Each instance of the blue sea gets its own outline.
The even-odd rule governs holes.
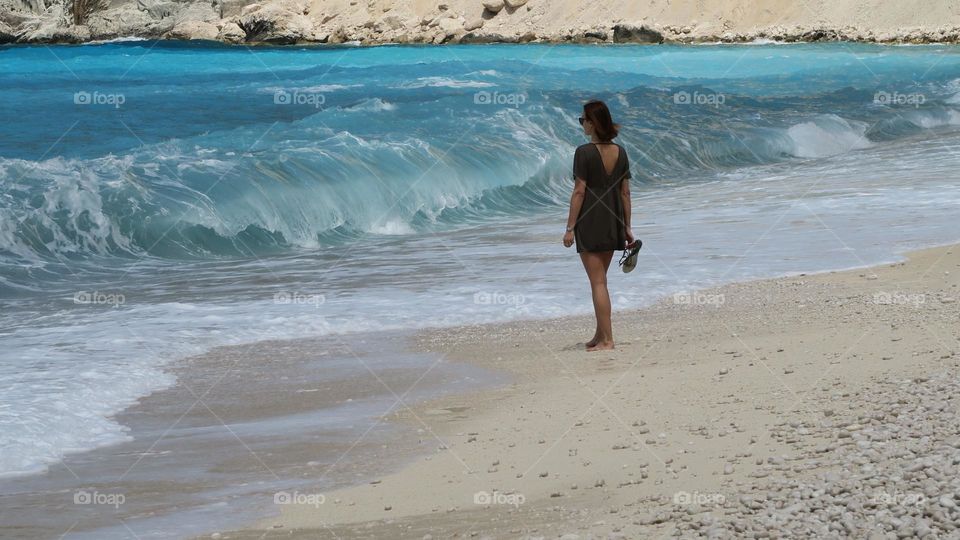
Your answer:
[[[719,283],[897,261],[905,250],[960,240],[957,218],[960,201],[960,48],[952,46],[873,46],[843,43],[676,46],[524,45],[245,48],[195,43],[137,41],[70,46],[12,46],[0,48],[0,405],[0,475],[39,474],[66,455],[128,440],[130,434],[113,416],[146,395],[175,384],[169,364],[223,346],[270,340],[334,336],[590,313],[590,298],[579,259],[561,244],[570,190],[573,148],[586,141],[577,120],[583,102],[596,97],[609,103],[631,162],[635,233],[645,241],[638,269],[630,275],[610,271],[614,309],[636,309],[673,294]]]

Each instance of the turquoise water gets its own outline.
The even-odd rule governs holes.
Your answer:
[[[37,473],[67,453],[122,440],[127,436],[109,417],[141,396],[174,382],[162,369],[170,361],[228,343],[565,315],[590,311],[579,260],[560,244],[569,193],[572,152],[584,139],[576,119],[583,101],[597,97],[610,103],[632,163],[636,232],[646,242],[641,266],[632,275],[611,274],[616,308],[640,307],[666,295],[713,283],[878,263],[912,247],[955,241],[960,157],[960,48],[944,46],[886,47],[847,44],[660,47],[513,45],[422,47],[239,48],[166,42],[134,42],[93,45],[1,48],[0,210],[0,474]]]

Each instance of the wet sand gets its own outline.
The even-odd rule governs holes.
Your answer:
[[[388,472],[422,452],[415,435],[386,420],[396,413],[398,396],[408,403],[497,381],[482,370],[448,362],[439,354],[401,354],[409,338],[391,334],[371,335],[355,334],[348,345],[340,338],[260,343],[218,349],[177,363],[172,369],[178,380],[173,387],[147,396],[115,418],[128,429],[133,441],[72,455],[45,474],[0,480],[0,538],[178,538],[231,527],[270,515],[277,494],[293,493],[305,486],[333,489]]]

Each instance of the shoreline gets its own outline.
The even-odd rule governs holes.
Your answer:
[[[701,46],[742,45],[789,45],[842,43],[887,46],[922,45],[960,45],[960,26],[944,30],[928,31],[917,29],[881,34],[852,32],[838,28],[809,27],[789,31],[773,28],[741,33],[706,34],[695,36],[685,36],[681,34],[664,34],[657,30],[651,39],[634,38],[619,40],[610,37],[603,39],[585,37],[574,34],[542,34],[530,33],[513,36],[497,34],[480,34],[471,32],[460,36],[450,36],[437,41],[426,35],[401,40],[372,37],[359,33],[346,32],[341,39],[332,40],[327,36],[314,39],[225,39],[220,36],[196,36],[191,34],[149,33],[122,35],[87,35],[73,28],[49,37],[33,38],[0,33],[0,46],[37,45],[100,45],[166,41],[185,44],[214,44],[244,47],[354,47],[460,45],[508,44],[587,45],[697,45]],[[646,32],[646,27],[638,26],[635,31]]]
[[[922,377],[957,366],[957,342],[932,343],[930,337],[909,331],[892,342],[857,339],[838,330],[845,325],[860,327],[851,315],[877,330],[892,310],[896,318],[940,323],[955,312],[960,243],[908,251],[901,262],[728,284],[698,291],[706,297],[731,299],[712,306],[671,302],[669,298],[642,310],[617,313],[614,320],[619,349],[609,353],[582,353],[570,337],[583,333],[590,316],[429,330],[419,333],[416,349],[511,375],[508,386],[441,398],[405,410],[400,421],[434,443],[436,452],[373,482],[326,493],[326,505],[308,509],[294,505],[246,530],[220,533],[222,538],[251,538],[280,528],[284,537],[316,537],[321,529],[339,537],[416,537],[465,529],[514,537],[588,531],[605,534],[664,534],[665,527],[685,527],[685,521],[668,510],[678,493],[734,498],[739,489],[798,459],[796,438],[775,436],[787,423],[816,426],[819,413],[783,403],[784,398],[820,399],[818,384],[833,372],[832,390],[848,397],[894,376]],[[722,505],[680,505],[680,514],[697,517]],[[483,492],[520,504],[473,504],[473,496]],[[628,403],[623,390],[638,386],[654,395]],[[806,313],[796,308],[825,301],[829,316]],[[936,308],[938,313],[922,314],[908,300],[924,294],[924,308]],[[798,378],[814,383],[795,392],[791,387]],[[731,380],[740,392],[713,388]],[[885,285],[893,302],[877,303]],[[630,384],[601,390],[629,376]],[[723,426],[714,415],[738,420]],[[847,366],[868,356],[870,364]],[[913,348],[914,355],[899,356],[904,348]],[[748,447],[751,460],[737,452]],[[852,403],[852,412],[868,404]]]
[[[882,41],[858,39],[784,41],[762,37],[746,37],[734,40],[718,36],[691,41],[672,41],[666,40],[661,43],[622,42],[604,41],[534,40],[528,41],[506,40],[472,41],[452,41],[438,44],[418,41],[346,41],[333,43],[326,41],[303,41],[284,43],[267,41],[233,42],[210,39],[181,39],[164,36],[129,36],[79,41],[0,41],[0,47],[21,47],[54,45],[59,46],[76,46],[151,43],[168,43],[182,45],[216,46],[231,49],[239,47],[257,49],[275,48],[279,49],[304,48],[317,50],[386,47],[390,46],[421,47],[471,45],[591,45],[599,47],[610,46],[679,46],[704,47],[737,45],[746,46],[778,46],[823,44],[870,45],[881,47],[933,46],[960,45],[960,27],[957,40],[921,40],[917,41],[899,40]]]
[[[3,502],[5,538],[65,537],[78,539],[135,536],[191,537],[213,528],[235,527],[257,516],[270,515],[261,502],[273,499],[276,493],[293,492],[307,485],[346,486],[395,469],[420,455],[414,437],[387,420],[391,398],[386,386],[406,388],[405,398],[412,403],[500,382],[496,375],[429,355],[412,355],[401,352],[410,338],[408,333],[353,334],[349,350],[338,337],[263,342],[216,347],[204,353],[176,360],[164,369],[177,378],[174,385],[142,397],[112,418],[124,427],[128,440],[69,454],[42,473],[0,478],[0,498]],[[91,493],[118,503],[105,508],[92,501]],[[56,515],[48,515],[48,508],[58,508]]]

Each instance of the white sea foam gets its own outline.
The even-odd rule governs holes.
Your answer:
[[[411,89],[430,87],[470,88],[476,88],[493,87],[497,84],[482,81],[466,80],[462,80],[439,76],[433,76],[429,77],[422,77],[418,78],[413,81],[403,83],[392,88]]]
[[[926,129],[947,126],[960,125],[960,112],[953,109],[943,109],[939,110],[908,110],[901,113],[902,117],[917,126]]]
[[[265,87],[259,90],[262,93],[290,92],[307,93],[315,93],[334,92],[351,88],[355,88],[362,87],[362,84],[352,84],[348,85],[336,84],[321,84],[323,85],[301,86],[293,86],[287,87],[273,86]]]
[[[864,123],[847,120],[835,115],[823,115],[811,120],[791,126],[786,133],[792,143],[792,147],[789,152],[794,156],[806,158],[818,158],[836,155],[859,149],[867,148],[872,145],[865,135],[867,127]]]
[[[370,233],[382,235],[402,235],[413,234],[415,231],[409,224],[399,219],[390,219],[373,225],[369,229]]]
[[[474,75],[487,76],[498,76],[499,72],[492,70],[481,70],[467,73],[468,76]]]
[[[144,37],[134,36],[126,36],[103,40],[93,40],[88,43],[91,44],[102,44],[117,43],[132,42],[149,41],[149,39]]]
[[[396,110],[397,106],[392,103],[384,101],[379,98],[371,98],[349,107],[344,108],[343,110],[355,112],[375,112]]]

